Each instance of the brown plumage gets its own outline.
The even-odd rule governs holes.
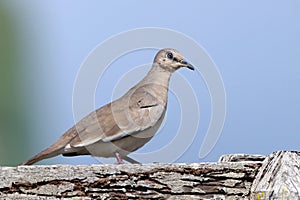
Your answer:
[[[32,158],[20,165],[29,165],[44,159],[56,156],[61,154],[65,156],[90,155],[98,157],[111,157],[116,156],[119,163],[122,163],[122,157],[131,163],[135,161],[126,156],[141,147],[151,139],[157,131],[161,124],[166,110],[168,94],[168,89],[170,77],[173,72],[182,67],[186,67],[193,70],[193,66],[186,62],[178,51],[171,49],[162,49],[156,55],[151,69],[148,73],[138,84],[133,87],[124,95],[120,98],[100,108],[86,116],[66,132],[52,145]]]

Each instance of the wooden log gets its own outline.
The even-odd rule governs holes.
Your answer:
[[[267,156],[263,155],[258,155],[252,154],[254,155],[244,154],[227,154],[220,157],[219,162],[247,162],[245,161],[254,162],[258,162],[260,163],[264,161]]]
[[[300,198],[300,152],[290,151],[279,151],[273,153],[265,159],[253,183],[251,190],[251,199],[256,199],[260,200],[264,199],[269,200],[267,199],[299,200]]]
[[[269,156],[237,154],[227,155],[222,156],[218,163],[166,164],[161,163],[145,164],[103,165],[76,166],[66,165],[38,166],[0,167],[0,199],[151,199],[224,199],[228,200],[237,199],[255,199],[259,200],[268,199],[290,199],[295,200],[300,199],[300,152],[277,151]]]
[[[4,199],[111,199],[164,199],[168,198],[173,199],[249,199],[251,185],[262,162],[256,162],[247,161],[245,162],[196,163],[190,164],[164,164],[160,163],[146,164],[103,165],[76,166],[66,165],[38,166],[0,167],[0,196]]]

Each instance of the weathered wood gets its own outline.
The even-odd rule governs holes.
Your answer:
[[[58,199],[62,198],[69,199],[90,199],[94,198],[105,199],[151,198],[158,199],[166,199],[164,198],[176,199],[249,199],[251,185],[261,164],[256,162],[233,162],[231,163],[164,164],[159,163],[151,164],[100,165],[80,166],[61,165],[47,166],[32,166],[4,167],[0,168],[0,194],[2,198],[9,199]]]
[[[290,199],[295,200],[300,199],[300,152],[279,151],[274,153],[269,156],[237,154],[227,155],[222,156],[218,163],[171,164],[154,163],[150,164],[100,165],[78,166],[63,165],[43,166],[0,167],[0,199],[151,199],[224,199],[228,200],[235,199]]]
[[[272,154],[265,159],[262,166],[259,171],[253,183],[251,190],[251,199],[287,199],[296,200],[300,199],[300,152],[279,151]]]
[[[227,154],[220,157],[219,162],[243,162],[247,161],[254,162],[263,162],[266,157],[265,155],[260,155],[238,154]]]

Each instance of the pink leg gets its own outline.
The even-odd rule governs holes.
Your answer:
[[[117,160],[116,164],[124,164],[124,162],[122,158],[122,157],[119,152],[115,152],[115,156]]]

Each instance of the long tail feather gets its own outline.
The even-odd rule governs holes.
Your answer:
[[[30,165],[35,163],[41,160],[52,157],[56,156],[62,153],[62,149],[55,150],[53,151],[51,147],[50,147],[46,149],[33,157],[26,161],[20,164],[21,165]]]

